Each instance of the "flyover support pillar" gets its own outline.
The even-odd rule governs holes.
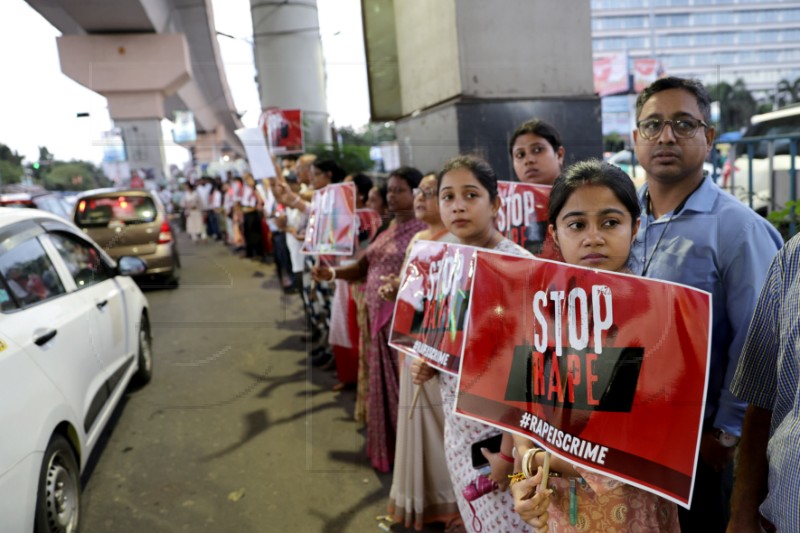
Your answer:
[[[115,34],[93,35],[64,35],[57,39],[62,72],[77,82],[107,98],[111,117],[122,130],[128,160],[131,170],[142,170],[158,181],[165,180],[164,142],[160,122],[165,116],[164,99],[175,92],[191,78],[188,46],[183,34]]]
[[[550,0],[506,0],[500,3],[482,0],[362,0],[362,6],[373,121],[396,120],[401,163],[415,166],[425,171],[440,168],[446,160],[460,153],[477,153],[488,160],[500,179],[514,179],[507,144],[514,129],[529,118],[538,117],[550,122],[560,131],[567,154],[567,162],[602,154],[602,140],[599,98],[594,94],[592,65],[591,10],[589,2],[570,2],[569,6]]]
[[[331,139],[326,99],[324,65],[316,0],[275,2],[266,2],[259,0],[250,0],[253,25],[254,57],[257,70],[260,101],[263,108],[302,109],[306,146],[310,143],[329,143]]]

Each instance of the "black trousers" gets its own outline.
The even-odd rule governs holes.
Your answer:
[[[286,236],[284,232],[280,231],[274,231],[272,234],[273,253],[278,273],[282,278],[291,279],[292,277],[292,267],[290,254],[286,242]]]
[[[264,248],[262,242],[261,217],[259,212],[257,210],[244,213],[243,229],[246,248],[246,257],[264,257]]]
[[[682,533],[698,532],[703,533],[725,533],[730,514],[730,499],[732,494],[733,474],[733,461],[730,461],[722,472],[717,472],[703,461],[701,456],[697,465],[693,495],[689,511],[679,506],[679,520]]]

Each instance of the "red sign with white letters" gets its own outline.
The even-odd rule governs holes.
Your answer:
[[[681,285],[535,259],[481,251],[477,254],[461,364],[456,412],[527,437],[562,458],[650,491],[687,507],[690,499],[702,425],[710,343],[711,306],[709,293]]]
[[[498,194],[501,199],[502,204],[495,219],[495,226],[503,236],[537,256],[557,260],[561,258],[554,245],[552,238],[548,234],[548,211],[551,186],[507,181],[498,181]]]

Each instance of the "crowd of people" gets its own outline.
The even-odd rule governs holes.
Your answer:
[[[494,224],[500,205],[498,178],[488,163],[473,155],[458,155],[433,174],[405,166],[390,173],[386,186],[377,188],[366,175],[347,175],[337,163],[308,156],[282,161],[284,179],[271,180],[265,188],[249,179],[237,185],[236,178],[196,202],[188,190],[183,202],[188,232],[199,240],[219,234],[257,259],[265,249],[246,208],[264,212],[270,221],[272,250],[284,288],[298,291],[304,302],[312,365],[336,370],[340,388],[356,388],[355,418],[367,425],[366,453],[377,472],[393,472],[388,509],[394,521],[419,530],[428,522],[443,522],[446,531],[506,532],[515,531],[723,531],[800,530],[798,498],[800,450],[798,325],[798,238],[787,244],[767,221],[715,185],[702,171],[716,132],[710,122],[710,97],[699,82],[673,77],[656,80],[637,97],[635,151],[648,179],[638,192],[628,175],[615,166],[594,159],[565,165],[568,153],[555,126],[536,118],[524,123],[510,136],[509,151],[517,181],[551,186],[546,241],[537,251],[569,264],[675,282],[707,291],[712,295],[711,347],[705,409],[692,500],[688,509],[644,490],[553,456],[548,459],[551,476],[547,489],[539,488],[546,454],[532,442],[454,413],[458,379],[393,350],[387,343],[401,274],[410,247],[418,240],[450,242],[524,256],[532,253],[501,236]],[[299,253],[314,191],[347,180],[356,184],[359,225],[358,244],[352,258],[316,258]],[[500,451],[480,450],[490,466],[486,475],[472,466],[471,446],[497,436]],[[217,226],[208,223],[210,213],[217,213]],[[247,191],[258,200],[249,205]]]

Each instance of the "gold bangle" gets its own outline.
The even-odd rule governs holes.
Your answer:
[[[523,470],[527,469],[528,475],[527,477],[533,477],[535,474],[535,470],[532,469],[531,465],[531,461],[536,463],[535,459],[537,454],[546,451],[540,448],[533,448],[529,450],[530,454],[527,451],[525,457],[527,460],[523,466]],[[537,470],[538,468],[538,464],[536,464]]]
[[[530,460],[530,455],[535,452],[538,448],[531,448],[525,452],[522,458],[521,465],[523,474],[526,479],[531,477],[531,473],[529,468]]]

